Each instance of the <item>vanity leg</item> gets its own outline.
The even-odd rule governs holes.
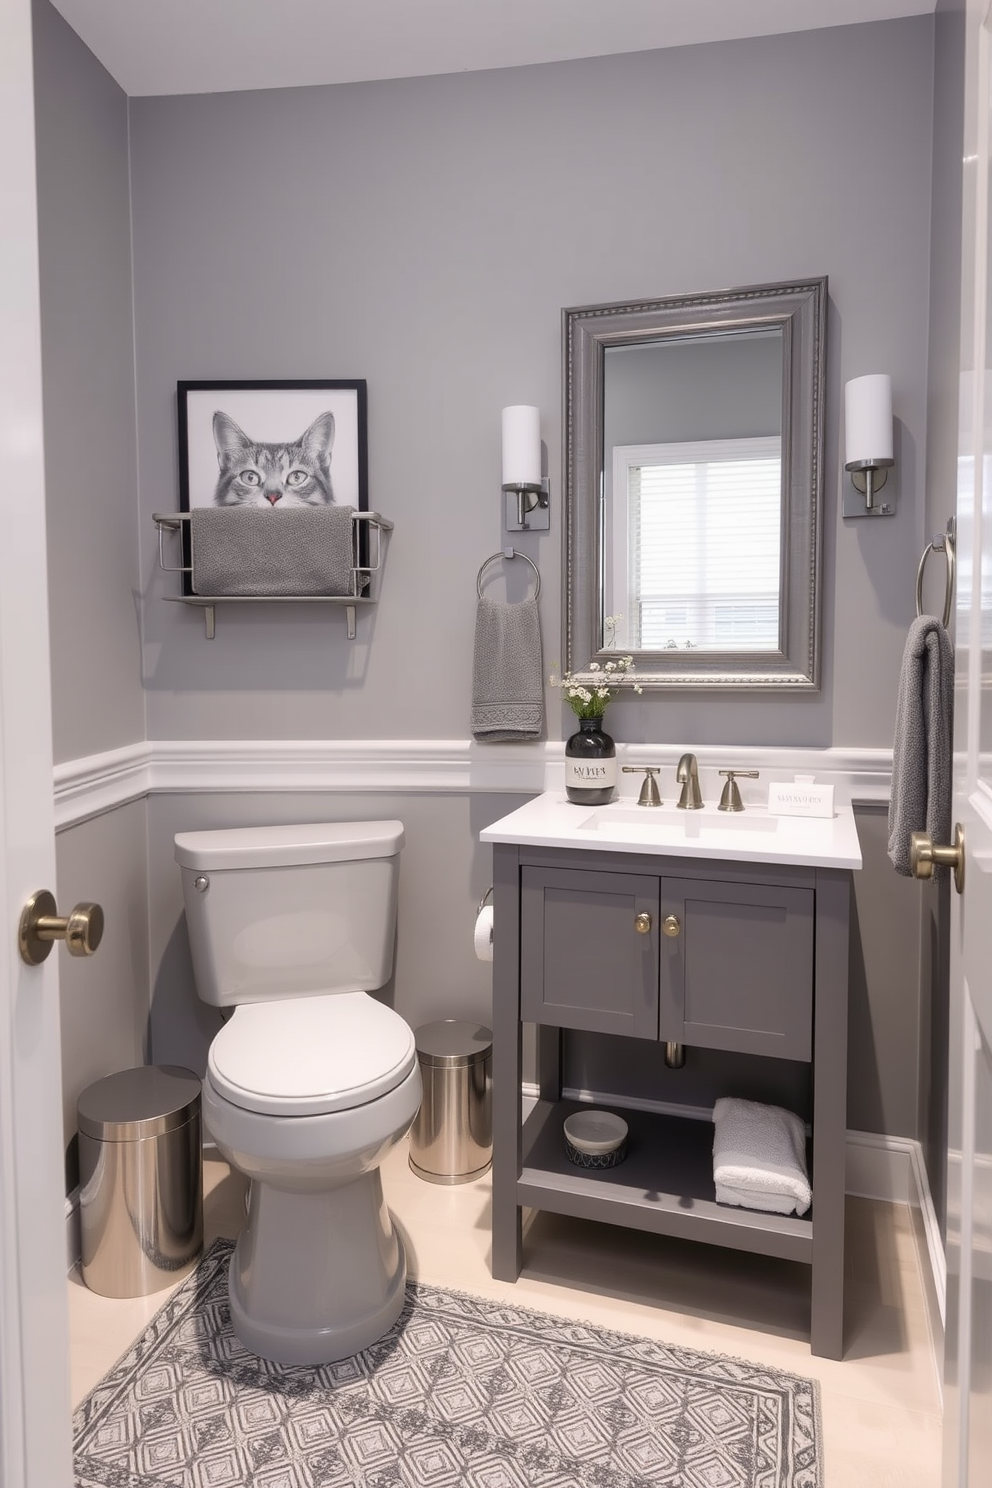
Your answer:
[[[522,1167],[521,1110],[522,1058],[522,1030],[519,1018],[519,877],[517,849],[513,846],[496,844],[493,855],[494,952],[493,969],[493,1092],[492,1243],[491,1271],[495,1280],[516,1282],[522,1265],[522,1233],[521,1212],[517,1200],[517,1181]]]
[[[847,1044],[849,963],[850,874],[820,869],[817,874],[817,918],[815,982],[813,1161],[813,1226],[810,1347],[813,1355],[841,1360],[844,1352],[844,1288]]]

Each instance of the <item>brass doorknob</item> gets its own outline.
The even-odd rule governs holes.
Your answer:
[[[652,926],[651,915],[645,912],[641,912],[635,916],[634,922],[635,930],[640,934],[644,935],[650,933]]]
[[[920,831],[912,833],[910,840],[910,866],[912,875],[920,879],[928,879],[932,877],[934,866],[939,865],[953,868],[955,888],[959,894],[963,892],[965,871],[964,834],[961,824],[956,822],[954,830],[954,844],[949,846],[935,845],[928,833]]]
[[[100,905],[86,902],[77,904],[66,917],[56,915],[56,900],[49,890],[41,890],[36,892],[26,904],[20,919],[18,940],[21,957],[28,965],[38,965],[47,958],[56,940],[64,940],[70,954],[77,956],[89,956],[95,952],[101,941],[104,928],[104,915]]]
[[[679,919],[675,914],[670,914],[665,919],[663,923],[663,932],[666,936],[674,938],[680,934],[681,928],[681,924]]]

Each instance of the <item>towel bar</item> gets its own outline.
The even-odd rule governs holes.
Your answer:
[[[199,607],[204,610],[205,634],[207,639],[214,639],[216,631],[216,608],[217,604],[240,603],[264,604],[269,603],[343,604],[346,609],[348,639],[356,638],[356,606],[376,603],[373,595],[202,595],[184,594],[162,596],[168,601]],[[353,570],[357,581],[361,575],[365,583],[371,583],[371,575],[380,572],[383,556],[382,533],[393,531],[393,523],[377,512],[355,511],[352,515],[357,537],[358,524],[365,523],[370,536],[371,551],[366,555],[368,562],[355,564]],[[190,512],[152,513],[158,534],[159,568],[166,573],[192,574],[192,564],[172,565],[166,562],[164,544],[165,534],[184,536],[183,528],[190,520]]]
[[[955,576],[955,554],[956,520],[952,516],[948,521],[945,533],[935,535],[922,554],[917,574],[916,589],[916,614],[918,618],[924,614],[922,594],[924,572],[928,556],[932,552],[944,552],[946,563],[945,593],[942,619],[942,623],[946,629],[950,621],[954,594]]]

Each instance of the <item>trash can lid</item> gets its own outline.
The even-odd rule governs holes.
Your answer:
[[[479,1062],[490,1056],[492,1044],[492,1030],[484,1025],[459,1020],[441,1020],[421,1026],[415,1030],[415,1042],[419,1060],[424,1066],[459,1067]]]
[[[193,1072],[180,1066],[146,1066],[123,1070],[97,1081],[82,1092],[77,1102],[77,1120],[80,1133],[105,1141],[131,1141],[162,1135],[183,1126],[199,1109],[201,1082]]]

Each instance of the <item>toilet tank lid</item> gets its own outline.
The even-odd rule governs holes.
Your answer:
[[[404,824],[395,820],[384,820],[253,827],[186,832],[175,835],[175,859],[182,866],[198,870],[248,868],[348,861],[391,856],[398,853],[404,842]]]

